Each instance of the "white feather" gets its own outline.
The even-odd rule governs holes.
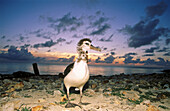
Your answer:
[[[76,87],[80,88],[78,87],[83,87],[86,82],[88,81],[89,77],[89,72],[88,68],[87,63],[86,61],[82,60],[78,62],[77,63],[77,59],[74,64],[73,68],[64,79],[64,82],[67,87]]]

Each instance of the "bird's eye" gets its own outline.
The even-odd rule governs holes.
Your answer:
[[[87,45],[89,45],[89,43],[84,43]]]

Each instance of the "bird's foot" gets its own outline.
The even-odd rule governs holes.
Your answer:
[[[89,105],[91,103],[85,103],[79,102],[80,105]]]
[[[76,105],[73,103],[68,102],[65,107],[66,108],[74,108]]]
[[[82,108],[80,105],[73,103],[68,102],[66,106],[64,107],[67,108],[73,108],[77,106],[81,108]]]

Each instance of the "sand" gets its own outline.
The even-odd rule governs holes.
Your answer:
[[[32,76],[23,77],[24,74],[21,76],[16,77],[12,76],[5,76],[1,75],[0,86],[0,111],[21,111],[25,109],[24,111],[67,111],[169,111],[170,109],[170,87],[169,89],[170,81],[170,76],[169,72],[159,74],[151,74],[147,75],[143,74],[143,75],[139,74],[125,75],[124,74],[109,76],[91,76],[88,83],[88,87],[84,90],[83,95],[82,102],[88,104],[84,105],[80,105],[81,107],[77,106],[73,108],[64,108],[67,103],[67,99],[63,90],[63,83],[62,85],[63,78],[57,75],[53,76],[48,75],[44,76]],[[77,104],[79,103],[80,95],[75,93],[71,93],[70,98],[71,102]]]

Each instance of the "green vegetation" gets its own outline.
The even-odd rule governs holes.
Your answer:
[[[121,98],[125,99],[126,98],[122,96],[126,96],[124,94],[120,93],[120,91],[117,92],[112,92],[111,95],[118,96]]]
[[[144,94],[148,95],[155,95],[150,91],[149,91]]]
[[[66,101],[60,102],[55,102],[55,104],[57,104],[58,106],[58,104],[62,105],[67,103],[68,101],[67,99]],[[72,98],[71,100],[70,98],[70,101],[74,101],[75,99],[76,98]]]
[[[131,102],[135,104],[141,104],[139,103],[143,102],[143,98],[151,98],[149,96],[150,92],[146,95],[141,95],[139,99],[137,100],[133,100],[129,98],[125,97],[126,96],[122,93],[119,92],[122,90],[130,90],[127,88],[114,88],[116,89],[112,90],[111,95],[117,96],[123,99],[126,99]],[[104,96],[109,96],[109,94],[104,94]]]
[[[84,96],[90,97],[94,97],[93,96],[88,94],[84,94]]]
[[[62,102],[59,102],[59,104],[66,104],[68,102],[66,101]]]
[[[168,107],[161,105],[157,106],[164,109],[170,109]]]
[[[129,88],[133,87],[129,85],[129,86],[124,87],[126,88],[113,88],[114,93],[115,91],[126,90],[132,90]]]
[[[23,96],[26,98],[29,98],[33,96],[27,94]]]
[[[54,95],[54,91],[52,90],[48,90],[50,91],[46,90],[47,93],[51,95]]]
[[[128,98],[129,101],[135,104],[141,104],[139,103],[143,102],[143,98],[140,97],[139,100],[133,100]]]
[[[143,92],[138,89],[140,88],[135,88],[134,90],[139,92],[141,94]]]
[[[57,89],[62,93],[61,96],[64,96],[65,94],[65,92],[61,91],[63,90]]]
[[[17,111],[31,111],[31,107],[26,107],[26,106],[25,107],[22,107],[24,104],[21,105]],[[22,107],[22,108],[21,107]],[[20,109],[21,109],[21,110]]]
[[[70,101],[74,101],[75,99],[76,98],[72,98],[71,100],[70,98]]]

